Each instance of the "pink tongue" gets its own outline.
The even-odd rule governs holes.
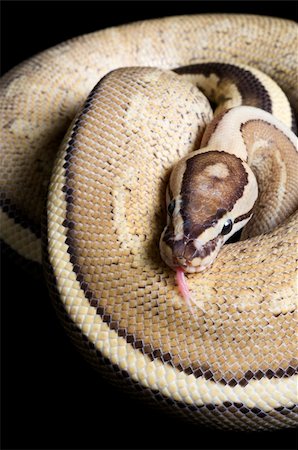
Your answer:
[[[191,303],[191,299],[190,292],[188,287],[183,269],[177,267],[176,272],[176,280],[178,287],[180,293],[193,315],[194,312]]]

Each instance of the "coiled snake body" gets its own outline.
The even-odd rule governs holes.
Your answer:
[[[205,15],[173,17],[113,28],[72,40],[38,55],[9,72],[1,81],[1,107],[3,159],[2,184],[2,239],[24,257],[37,263],[41,262],[40,219],[54,156],[67,127],[72,122],[56,157],[50,183],[43,238],[44,258],[49,284],[61,315],[76,342],[95,367],[102,366],[103,358],[115,372],[185,417],[224,428],[261,429],[295,426],[297,395],[297,354],[295,342],[297,289],[295,274],[295,240],[297,236],[296,138],[289,128],[295,124],[285,96],[272,81],[256,70],[242,67],[247,64],[265,72],[278,82],[297,111],[297,94],[294,89],[297,64],[295,49],[296,25],[284,20],[252,16]],[[179,260],[184,268],[210,265],[219,235],[229,237],[231,224],[244,223],[255,213],[244,232],[245,240],[224,246],[212,266],[202,273],[189,273],[188,280],[190,291],[199,303],[190,310],[179,294],[173,271],[161,260],[158,245],[165,222],[164,196],[171,169],[181,158],[172,175],[168,189],[168,209],[176,224],[169,222],[161,241],[162,257],[173,267]],[[185,226],[193,223],[193,209],[176,207],[188,202],[195,178],[211,192],[218,192],[202,213],[201,202],[194,210],[206,218],[199,223],[195,239]],[[205,127],[212,119],[211,107],[196,86],[205,84],[203,88],[212,98],[215,84],[219,89],[219,110],[203,135]],[[245,75],[237,86],[234,73],[226,79],[219,72],[227,68],[227,64],[192,65],[210,61],[239,65],[229,68]],[[260,101],[251,95],[248,85],[253,78],[260,89]],[[220,183],[232,171],[232,188]],[[194,159],[198,154],[202,163],[196,173]],[[246,96],[248,106],[233,107]],[[261,192],[255,206],[257,187],[255,175]],[[226,199],[225,208],[219,207],[218,199]],[[175,73],[167,70],[189,65]],[[216,181],[223,188],[210,190]],[[230,128],[219,130],[227,120]],[[196,151],[199,145],[209,151]],[[99,82],[85,101],[87,93]],[[247,198],[246,188],[253,186]]]

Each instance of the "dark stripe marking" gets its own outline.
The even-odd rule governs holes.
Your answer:
[[[234,223],[237,223],[247,219],[253,214],[253,209],[252,209],[247,213],[237,217],[234,221]]]
[[[207,77],[213,74],[217,75],[220,79],[220,81],[226,80],[237,86],[237,88],[242,98],[242,105],[254,106],[262,109],[272,114],[272,102],[269,94],[266,88],[256,76],[249,71],[235,65],[224,63],[210,63],[203,63],[180,67],[174,70],[177,74],[201,74]]]
[[[6,197],[6,193],[2,192],[0,194],[0,206],[2,210],[10,219],[14,220],[15,224],[18,224],[25,229],[29,229],[37,238],[41,238],[41,229],[40,225],[33,222],[16,204],[12,203],[10,199]]]

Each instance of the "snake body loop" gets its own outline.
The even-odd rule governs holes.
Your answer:
[[[36,264],[41,262],[41,239],[43,243],[43,261],[57,310],[75,342],[95,367],[112,371],[116,379],[124,379],[160,404],[193,421],[228,429],[253,430],[295,426],[297,418],[297,350],[295,344],[297,295],[295,255],[298,223],[295,173],[297,140],[289,128],[295,129],[293,114],[284,94],[264,72],[278,83],[297,111],[297,94],[295,88],[297,61],[295,42],[297,28],[294,23],[265,17],[233,15],[175,16],[106,30],[69,41],[36,56],[6,74],[1,81],[1,117],[4,169],[2,173],[2,239],[16,251]],[[211,153],[224,160],[204,163],[198,173],[223,179],[234,163],[234,173],[243,174],[243,185],[221,216],[209,223],[203,220],[199,224],[205,234],[203,246],[226,228],[230,234],[228,219],[236,223],[244,222],[255,212],[240,241],[223,247],[208,271],[188,274],[189,290],[199,303],[190,310],[181,297],[175,282],[175,273],[160,259],[159,240],[166,221],[165,193],[168,182],[168,208],[173,195],[177,201],[170,212],[178,217],[176,228],[181,230],[192,217],[185,218],[177,206],[180,200],[185,203],[187,163],[197,156],[207,160]],[[250,206],[243,200],[247,182],[255,176],[261,193],[255,205],[256,191],[252,190]],[[46,215],[42,231],[40,219],[50,176]],[[212,121],[212,109],[199,87],[219,106]],[[172,246],[164,259],[172,261]],[[169,174],[177,163],[176,176]],[[274,173],[273,188],[267,186]]]

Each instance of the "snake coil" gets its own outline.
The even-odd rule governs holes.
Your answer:
[[[1,173],[1,237],[8,246],[34,265],[42,262],[41,247],[48,281],[58,312],[76,344],[94,367],[113,373],[117,381],[125,379],[133,388],[140,387],[145,396],[189,419],[225,429],[255,430],[295,426],[297,418],[297,350],[293,339],[297,325],[297,287],[295,259],[298,221],[295,173],[297,162],[296,137],[282,122],[294,127],[292,113],[272,81],[258,70],[265,73],[278,83],[297,112],[298,100],[296,88],[297,58],[296,51],[297,25],[289,21],[258,16],[217,14],[173,17],[146,21],[100,31],[65,42],[34,57],[11,70],[1,79],[1,139],[3,166]],[[261,95],[268,112],[258,112],[256,120],[249,116],[259,103],[244,107],[250,121],[260,121],[257,128],[243,127],[243,143],[252,150],[252,170],[256,169],[258,181],[265,186],[272,173],[279,173],[277,182],[288,192],[289,206],[279,186],[272,199],[266,200],[264,216],[261,200],[254,224],[246,233],[249,238],[223,247],[212,267],[202,273],[189,273],[188,283],[203,307],[191,312],[180,296],[173,272],[161,259],[158,246],[166,215],[164,198],[170,171],[176,163],[203,143],[213,152],[217,151],[216,128],[230,115],[240,129],[238,109],[218,113],[201,140],[212,113],[207,101],[197,88],[191,72],[180,74],[182,66],[206,64],[204,80],[219,85],[215,67],[208,66],[208,61],[218,61],[218,70],[224,65],[249,65],[262,86],[271,83],[275,96]],[[249,82],[242,93],[237,84],[223,82],[221,98],[230,89],[228,97],[244,97],[249,91]],[[41,229],[40,220],[48,187],[47,212]],[[277,202],[281,214],[273,223],[267,219],[276,209]],[[233,146],[230,129],[224,136],[226,148]],[[237,209],[232,221],[243,221],[244,213]],[[180,195],[183,184],[184,167],[179,182],[174,183]],[[272,135],[260,124],[270,120]],[[258,136],[258,147],[251,141],[253,133]],[[222,215],[220,225],[222,230],[228,220]],[[259,151],[269,148],[264,161]],[[217,176],[219,165],[211,173]]]

